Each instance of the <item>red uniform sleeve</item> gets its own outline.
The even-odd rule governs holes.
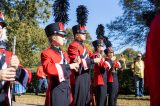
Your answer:
[[[121,67],[121,63],[119,61],[115,61],[114,66],[116,68],[120,69]]]
[[[54,62],[48,54],[44,52],[42,52],[41,55],[41,60],[44,70],[45,73],[49,75],[58,76],[58,71]]]
[[[110,69],[111,67],[110,63],[107,61],[105,61],[102,59],[99,64],[99,67],[101,68],[108,69],[106,68]]]
[[[99,64],[97,64],[99,68],[107,69],[108,67],[110,70],[111,66],[110,63],[104,60],[106,59],[102,58]],[[94,54],[93,52],[91,58],[96,58],[94,57],[98,56],[98,52],[95,52]]]
[[[68,53],[70,60],[71,63],[73,63],[77,55],[78,52],[78,57],[80,55],[78,51],[78,47],[77,49],[76,45],[74,45],[70,44],[68,48]]]
[[[3,51],[6,55],[6,63],[8,64],[9,61],[12,55],[12,52],[5,50],[0,49],[1,53]]]
[[[37,77],[41,78],[45,78],[46,76],[46,75],[43,70],[43,66],[39,66],[37,69],[36,73]]]
[[[41,60],[43,67],[43,69],[46,74],[50,76],[58,76],[59,81],[62,82],[63,81],[70,76],[70,68],[68,64],[59,64],[54,62],[54,59],[56,59],[56,56],[53,60],[51,56],[54,55],[49,52],[42,52],[41,55]]]

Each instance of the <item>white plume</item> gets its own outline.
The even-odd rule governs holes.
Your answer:
[[[2,35],[0,39],[0,41],[8,42],[6,41],[8,41],[7,34],[7,29],[4,27],[2,31]]]

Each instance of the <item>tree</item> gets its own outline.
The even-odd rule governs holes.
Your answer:
[[[125,49],[122,53],[124,55],[128,62],[133,62],[133,60],[137,55],[139,52],[140,51],[135,51],[135,50],[131,48],[129,48]]]
[[[74,36],[71,28],[67,28],[66,30],[67,34],[67,38],[66,36],[67,41],[66,44],[68,45],[74,40]]]
[[[119,43],[122,45],[130,44],[131,45],[136,45],[143,46],[146,39],[147,34],[149,30],[148,26],[145,23],[145,22],[144,18],[146,19],[148,17],[143,17],[146,12],[153,11],[155,7],[153,5],[150,1],[152,0],[120,0],[120,5],[122,6],[123,10],[124,11],[122,16],[117,17],[115,20],[110,23],[106,25],[109,31],[109,37],[113,39],[113,40],[117,40],[121,42]]]
[[[16,36],[17,40],[16,47],[16,55],[20,58],[21,64],[27,67],[30,67],[34,65],[40,61],[39,56],[40,58],[40,51],[45,48],[48,44],[47,42],[47,38],[45,34],[43,29],[39,27],[39,23],[41,22],[45,22],[50,16],[51,15],[50,10],[51,5],[50,4],[50,0],[7,0],[1,0],[0,5],[0,10],[5,12],[5,19],[8,25],[7,27],[8,31],[8,38],[9,40],[8,45],[8,49],[11,50],[12,50],[12,46],[13,36]]]

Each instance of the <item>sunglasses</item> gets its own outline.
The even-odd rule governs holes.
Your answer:
[[[107,52],[110,53],[114,53],[112,52]]]
[[[65,38],[65,36],[61,34],[57,34],[57,36],[59,36],[63,38]]]

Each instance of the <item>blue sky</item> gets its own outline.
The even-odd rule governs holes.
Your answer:
[[[106,23],[108,23],[112,20],[117,16],[121,15],[122,14],[122,10],[121,9],[119,5],[118,7],[118,1],[120,0],[82,0],[84,1],[80,0],[71,0],[73,1],[69,0],[72,2],[70,2],[71,6],[70,16],[71,18],[69,19],[72,19],[68,25],[70,26],[70,25],[72,26],[76,24],[76,8],[81,4],[86,5],[89,11],[89,14],[87,26],[88,31],[91,35],[93,39],[94,40],[95,40],[97,35],[95,33],[96,29],[99,23],[100,24],[106,25]],[[107,36],[107,33],[106,34]]]
[[[80,5],[85,5],[89,11],[88,22],[86,26],[87,26],[87,29],[90,34],[92,38],[92,40],[95,40],[97,35],[96,34],[96,29],[99,23],[100,24],[104,24],[102,25],[107,26],[105,25],[116,18],[114,17],[121,16],[123,12],[122,9],[119,4],[119,0],[69,0],[70,4],[69,16],[70,20],[66,26],[64,27],[68,27],[71,28],[72,26],[77,24],[76,20],[76,8]],[[42,26],[45,26],[53,22],[53,17],[52,17],[48,20],[49,21]],[[128,48],[127,45],[126,47],[122,49],[117,49],[116,52],[120,52],[124,50],[126,48]],[[109,34],[106,31],[105,35]],[[135,47],[133,48],[137,50],[137,47]],[[139,50],[143,52],[145,50],[141,50],[141,49]],[[117,46],[117,44],[119,42],[115,42]],[[114,44],[113,45],[114,47]]]

